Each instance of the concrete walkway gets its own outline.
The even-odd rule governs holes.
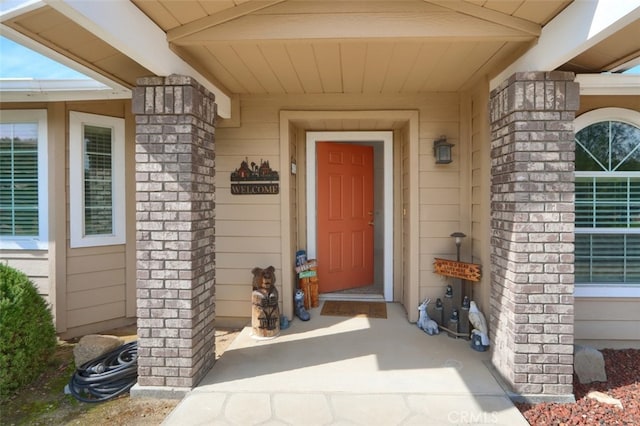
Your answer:
[[[471,350],[468,341],[450,338],[445,334],[430,337],[408,321],[401,305],[393,303],[387,305],[388,319],[349,318],[321,316],[319,308],[311,311],[312,319],[306,323],[296,319],[276,338],[269,340],[257,340],[251,337],[251,328],[246,328],[229,347],[198,387],[188,394],[165,420],[164,425],[419,425],[478,424],[515,426],[528,424],[506,395],[486,366],[489,355]]]

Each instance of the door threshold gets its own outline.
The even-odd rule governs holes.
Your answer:
[[[385,301],[383,294],[359,294],[337,293],[324,293],[319,295],[319,301],[334,300],[338,300],[361,301]]]

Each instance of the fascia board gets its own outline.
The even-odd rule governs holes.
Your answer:
[[[578,74],[574,80],[580,84],[580,95],[640,95],[640,75],[600,74]]]
[[[26,78],[21,79],[0,79],[0,91],[59,91],[94,90],[103,90],[110,88],[99,82],[93,80],[69,79],[62,79],[46,80]]]
[[[129,99],[133,96],[131,90],[125,88],[121,89],[115,89],[93,80],[48,80],[26,79],[0,79],[0,99],[4,102],[41,102],[64,101],[93,100],[125,99]]]

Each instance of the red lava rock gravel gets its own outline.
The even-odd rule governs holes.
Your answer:
[[[565,404],[552,403],[530,404],[515,404],[530,424],[534,426],[543,425],[563,426],[568,425],[640,425],[640,350],[634,349],[617,350],[605,349],[601,351],[604,357],[608,382],[597,382],[581,385],[574,374],[574,392],[577,403]],[[622,402],[623,410],[612,405],[600,403],[585,396],[591,391],[600,391]]]

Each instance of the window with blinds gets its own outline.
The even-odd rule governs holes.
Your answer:
[[[71,111],[69,115],[69,136],[70,244],[71,248],[122,244],[126,242],[125,221],[125,198],[124,119],[114,117]]]
[[[594,123],[576,133],[575,229],[575,283],[604,284],[619,284],[640,283],[640,128],[628,123],[613,120]]]
[[[85,235],[113,234],[113,191],[112,168],[112,128],[84,125],[83,129],[84,143],[84,229]]]
[[[14,123],[2,122],[0,126],[0,235],[14,237],[39,236],[38,148],[38,122],[20,123]]]
[[[47,177],[48,173],[47,144],[47,110],[29,109],[20,110],[0,110],[0,249],[17,250],[46,250],[48,246],[48,204]]]

